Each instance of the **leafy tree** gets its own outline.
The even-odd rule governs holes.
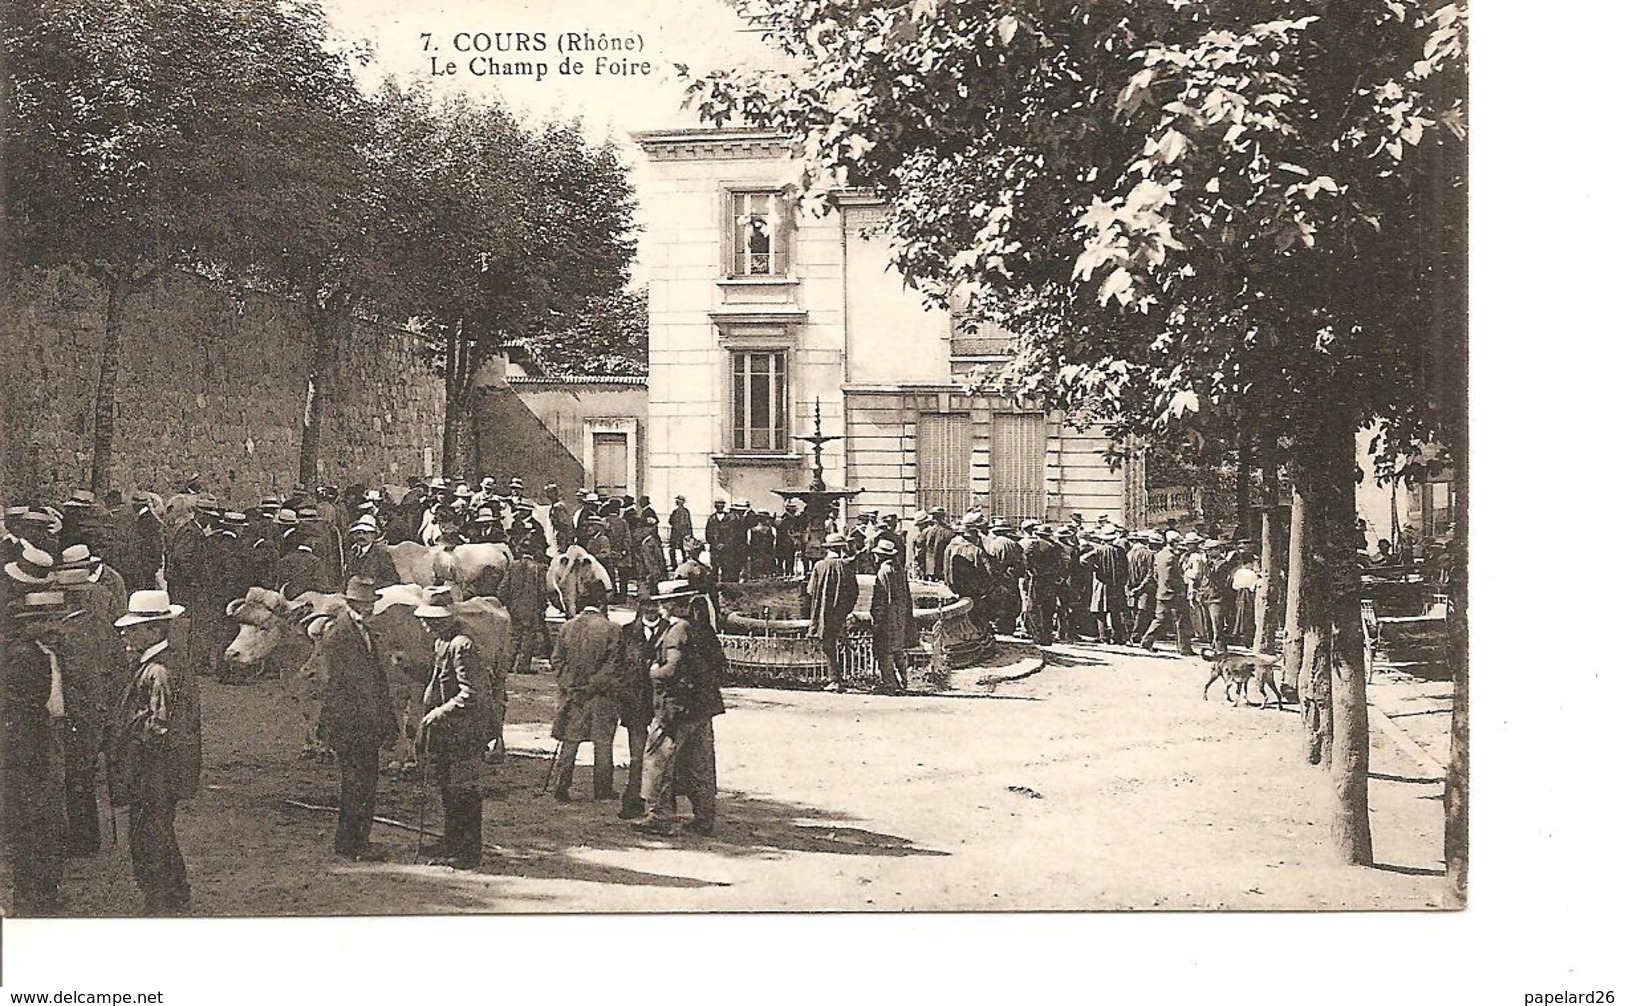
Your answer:
[[[551,319],[536,333],[522,340],[526,353],[550,374],[643,375],[648,373],[648,292],[646,286],[585,298],[578,315],[562,319]]]
[[[303,198],[322,165],[297,155],[303,132],[284,133],[280,124],[299,115],[321,88],[320,18],[312,4],[266,0],[13,0],[3,29],[9,99],[4,134],[9,254],[15,264],[81,268],[101,284],[107,301],[92,434],[91,484],[98,491],[107,487],[111,463],[124,316],[128,298],[179,266],[215,271],[249,264],[254,235]]]
[[[392,239],[402,302],[423,327],[445,379],[447,419],[442,453],[448,470],[463,470],[476,460],[471,421],[477,373],[509,340],[523,337],[552,319],[572,317],[594,300],[623,288],[632,255],[630,190],[625,168],[612,147],[587,145],[578,122],[527,125],[501,105],[459,96],[436,103],[420,89],[391,86],[384,91],[382,122],[404,197],[392,213]]]
[[[382,169],[389,156],[377,127],[376,103],[363,96],[352,75],[352,63],[365,64],[370,58],[368,51],[341,51],[330,40],[322,9],[313,3],[292,6],[283,20],[264,26],[282,37],[258,40],[285,54],[282,70],[289,77],[289,88],[265,101],[266,122],[273,123],[276,142],[266,145],[262,170],[279,181],[253,191],[254,221],[241,232],[246,248],[239,265],[244,280],[285,292],[299,303],[312,332],[312,358],[308,373],[308,406],[302,418],[298,481],[313,485],[318,477],[328,398],[342,341],[351,333],[357,312],[383,311],[391,270],[381,232],[386,208],[400,195],[389,187],[395,177]]]
[[[721,71],[694,80],[690,94],[705,118],[783,131],[800,145],[805,196],[816,209],[839,186],[867,186],[889,201],[893,259],[903,276],[939,302],[966,290],[972,315],[1017,333],[1016,357],[1004,376],[1012,388],[1106,424],[1113,435],[1157,437],[1221,408],[1280,445],[1303,510],[1302,620],[1317,757],[1328,754],[1338,810],[1331,825],[1335,847],[1350,863],[1372,862],[1366,791],[1368,745],[1354,550],[1355,430],[1380,422],[1384,452],[1409,453],[1431,438],[1453,445],[1462,428],[1457,366],[1465,336],[1458,291],[1465,259],[1459,198],[1465,180],[1465,9],[1441,0],[1362,0],[1341,4],[1280,0],[911,0],[742,0],[744,12],[798,63],[798,69]]]

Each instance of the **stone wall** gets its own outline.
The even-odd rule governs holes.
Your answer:
[[[206,489],[241,503],[294,484],[313,339],[297,303],[254,292],[239,300],[227,289],[190,275],[178,275],[133,297],[128,304],[118,387],[112,485],[171,492],[192,472],[202,473]],[[104,328],[105,296],[98,285],[66,271],[19,277],[0,290],[0,342],[7,363],[0,373],[0,487],[6,500],[32,495],[55,500],[89,481],[94,402]],[[339,379],[330,385],[320,481],[333,484],[397,482],[425,470],[425,448],[432,451],[429,467],[438,466],[444,410],[443,385],[425,364],[410,333],[362,323],[340,353]]]

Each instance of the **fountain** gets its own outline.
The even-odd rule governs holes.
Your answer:
[[[821,400],[815,399],[813,434],[796,436],[791,439],[811,444],[813,449],[813,474],[809,486],[804,489],[781,488],[772,490],[787,501],[794,499],[805,504],[809,525],[819,528],[823,528],[838,502],[852,498],[864,491],[860,488],[852,489],[827,486],[824,479],[822,452],[824,444],[845,437],[834,435],[823,435],[821,427]]]
[[[781,577],[718,585],[722,607],[719,627],[731,683],[820,686],[827,681],[827,665],[817,639],[810,638],[803,577]],[[978,645],[974,653],[963,646],[971,601],[958,597],[939,582],[911,581],[916,621],[921,631],[921,645],[911,656],[911,680],[918,684],[944,679],[949,666],[962,666],[986,649]],[[859,495],[863,489],[827,486],[824,476],[822,454],[823,444],[844,438],[822,433],[821,402],[815,401],[813,432],[793,439],[813,445],[813,473],[808,487],[773,489],[781,498],[805,504],[811,556],[822,556],[821,542],[829,519],[839,502]],[[846,679],[856,685],[878,680],[867,613],[874,575],[859,574],[859,596],[852,629],[843,642],[841,654]],[[917,671],[930,670],[923,680]]]

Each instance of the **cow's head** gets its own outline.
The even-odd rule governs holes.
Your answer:
[[[225,651],[227,661],[236,666],[248,666],[269,658],[295,628],[299,609],[296,602],[290,601],[278,592],[261,587],[251,587],[244,598],[233,600],[227,606],[225,614],[239,625],[237,635]]]

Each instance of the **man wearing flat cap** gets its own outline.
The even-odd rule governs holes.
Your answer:
[[[814,566],[807,587],[811,624],[808,635],[819,640],[826,661],[829,681],[824,690],[838,692],[845,691],[844,678],[839,658],[841,641],[845,634],[847,620],[855,608],[859,593],[858,581],[851,562],[843,554],[849,540],[839,532],[828,534],[824,542],[826,553]]]

